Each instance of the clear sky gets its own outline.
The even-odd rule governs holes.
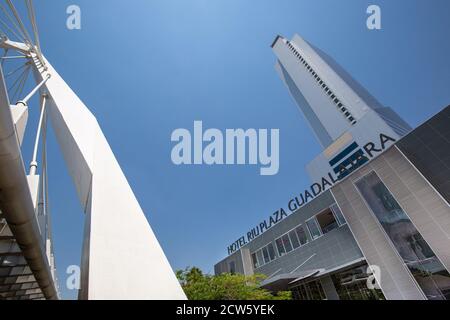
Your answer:
[[[449,56],[450,4],[449,0],[419,1],[316,0],[312,1],[248,0],[47,0],[35,2],[43,52],[52,64],[96,116],[173,268],[178,269],[188,266],[197,266],[212,274],[214,264],[226,256],[226,247],[258,222],[286,204],[290,198],[303,190],[309,183],[303,166],[320,152],[319,145],[274,69],[275,57],[269,46],[277,34],[290,38],[297,33],[332,56],[382,103],[393,108],[414,127],[450,104],[450,65]],[[276,176],[259,176],[259,168],[252,166],[174,166],[171,161],[171,132],[178,128],[192,129],[194,120],[202,120],[205,128],[280,128],[280,170]],[[51,135],[49,143],[50,161],[50,190],[54,240],[59,278],[64,298],[76,298],[76,292],[65,289],[67,266],[80,264],[81,247],[84,217],[55,140]],[[369,31],[366,27],[366,9],[369,4],[378,4],[382,11],[382,31]],[[66,7],[71,4],[80,5],[82,13],[82,29],[71,31],[66,28]],[[32,138],[28,137],[24,145],[25,157],[29,156]],[[36,109],[31,111],[30,122],[36,121]]]

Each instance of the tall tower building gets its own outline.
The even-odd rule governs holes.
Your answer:
[[[273,50],[277,57],[276,69],[309,123],[322,146],[326,148],[354,126],[365,116],[370,112],[374,112],[386,122],[397,134],[401,136],[410,131],[409,125],[404,121],[390,108],[384,106],[356,81],[328,55],[303,39],[298,34],[290,41],[278,35],[272,45]]]
[[[299,35],[295,35],[291,41],[278,35],[271,46],[277,58],[276,69],[316,136],[324,150],[319,156],[307,166],[307,170],[313,182],[328,174],[331,166],[331,174],[337,179],[344,177],[359,165],[367,161],[372,149],[379,150],[380,146],[375,143],[380,140],[380,135],[387,136],[381,140],[391,138],[393,143],[412,129],[393,109],[384,106],[356,81],[328,55],[303,39]],[[370,143],[375,145],[368,145],[369,155],[363,147]]]
[[[271,291],[290,290],[294,300],[383,300],[450,300],[450,166],[446,160],[450,158],[450,105],[413,131],[393,110],[383,106],[324,53],[297,36],[290,41],[278,36],[272,46],[278,58],[276,68],[323,147],[320,154],[306,166],[312,182],[288,202],[284,218],[276,223],[271,223],[272,215],[229,246],[229,256],[215,265],[215,274],[234,272],[248,275],[263,274],[268,276],[259,286]]]

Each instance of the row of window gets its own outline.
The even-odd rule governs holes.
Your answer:
[[[305,222],[306,226],[306,231],[303,225],[300,225],[274,240],[277,248],[277,256],[276,255],[274,249],[273,244],[271,243],[251,254],[253,264],[254,268],[258,268],[278,258],[306,244],[311,240],[312,241],[346,223],[344,218],[336,203],[328,209],[316,215]],[[309,237],[308,239],[307,232],[309,232]]]
[[[269,244],[253,253],[252,252],[251,258],[252,256],[252,261],[254,268],[258,268],[272,261],[276,258],[275,252],[272,243],[269,243]]]
[[[349,111],[326,84],[318,75],[295,48],[288,40],[286,43],[290,49],[316,80],[325,92],[339,109],[351,123],[352,125],[356,124],[356,121]]]
[[[333,206],[323,212],[318,214],[305,222],[308,231],[310,235],[310,239],[314,240],[346,223],[342,214],[337,205],[334,204]],[[305,231],[302,225],[300,225],[293,230],[287,233],[275,240],[279,255],[281,256],[290,252],[307,243],[308,239]]]
[[[308,243],[308,239],[305,231],[302,225],[301,225],[280,237],[275,240],[279,256],[282,256],[298,248],[299,247]]]

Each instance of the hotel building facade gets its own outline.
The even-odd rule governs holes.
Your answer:
[[[450,105],[414,130],[391,109],[382,105],[337,64],[332,58],[296,34],[291,41],[278,35],[271,46],[277,58],[276,69],[324,149],[306,168],[312,183],[310,191],[301,196],[298,209],[251,241],[243,245],[215,265],[215,273],[263,274],[267,276],[260,286],[272,291],[291,290],[294,298],[304,300],[327,299],[332,300],[347,299],[444,300],[450,297]]]

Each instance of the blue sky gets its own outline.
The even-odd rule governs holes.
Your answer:
[[[275,58],[269,46],[277,34],[290,38],[296,32],[332,56],[382,103],[393,108],[414,127],[450,103],[450,71],[448,31],[450,27],[450,3],[446,0],[424,1],[376,1],[354,0],[350,1],[200,0],[84,0],[58,1],[46,0],[35,3],[43,51],[47,58],[96,116],[173,268],[178,269],[196,265],[211,274],[215,263],[226,256],[226,247],[258,222],[286,204],[289,199],[309,184],[303,167],[320,152],[319,145],[274,69]],[[260,176],[256,166],[174,166],[170,160],[172,130],[179,128],[192,129],[194,120],[202,120],[204,128],[280,128],[280,170],[276,176]],[[50,189],[54,239],[59,277],[64,298],[76,298],[76,292],[65,289],[67,265],[79,264],[80,258],[84,217],[55,139],[50,136]],[[382,31],[369,31],[366,27],[366,9],[369,4],[378,4],[382,11]],[[66,27],[66,7],[71,4],[80,5],[82,13],[82,30],[69,31]],[[32,137],[28,137],[24,144],[25,163],[29,156]],[[32,109],[29,123],[36,121],[37,114]]]

